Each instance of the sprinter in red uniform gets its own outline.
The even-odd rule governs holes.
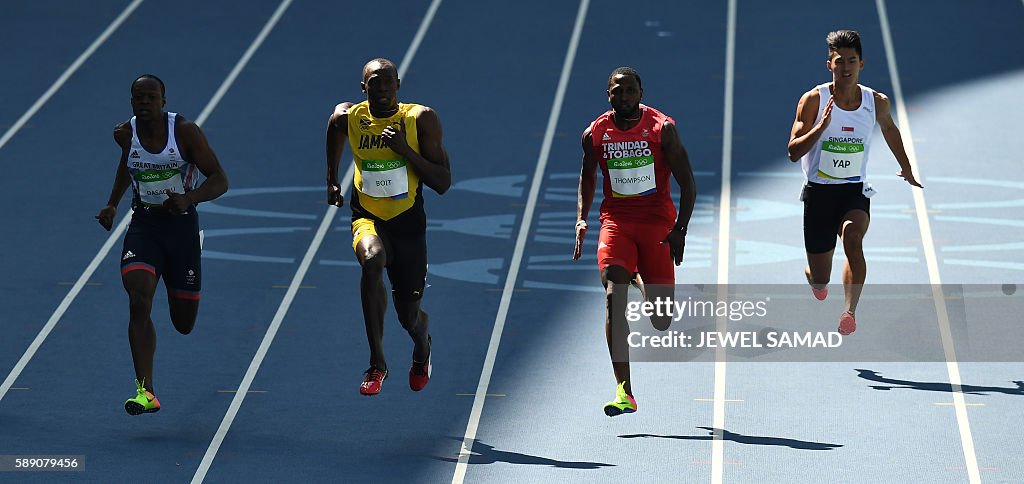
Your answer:
[[[687,226],[691,217],[696,196],[696,188],[689,159],[679,137],[674,120],[655,109],[641,104],[643,91],[639,74],[633,68],[621,67],[613,71],[608,80],[608,100],[612,109],[598,117],[582,134],[583,159],[579,185],[574,260],[579,259],[588,226],[586,220],[595,195],[597,166],[603,173],[603,200],[600,211],[601,228],[598,247],[598,262],[602,284],[606,290],[606,336],[617,385],[616,399],[605,404],[604,411],[609,416],[635,412],[637,405],[632,393],[627,342],[629,331],[625,313],[626,298],[629,285],[634,280],[648,301],[671,298],[675,281],[673,262],[678,266],[682,262]],[[670,175],[680,188],[678,215],[671,197]],[[666,330],[672,321],[668,317],[652,318],[652,323],[659,330]]]

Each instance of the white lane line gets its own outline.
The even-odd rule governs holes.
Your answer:
[[[947,364],[947,371],[952,388],[952,395],[958,427],[969,479],[972,484],[977,484],[981,482],[980,474],[961,384],[962,382],[951,333],[945,298],[942,292],[940,275],[932,232],[923,190],[912,188],[914,200],[930,282],[932,286],[933,295],[943,347]],[[913,138],[895,58],[895,51],[884,0],[876,0],[890,76],[893,86],[893,99],[896,105],[897,119],[910,163],[914,173],[919,180],[923,178],[917,161]]]
[[[718,301],[725,301],[728,297],[728,290],[730,259],[731,191],[734,88],[735,38],[737,10],[737,0],[730,0],[728,4],[725,73],[722,160],[722,179],[720,191],[718,244],[717,251],[718,277]],[[724,465],[724,441],[726,390],[726,355],[724,347],[717,347],[715,353],[713,426],[711,483],[718,484],[723,483]],[[716,331],[723,335],[726,330],[726,318],[718,317],[716,323]]]
[[[203,482],[242,404],[271,345],[308,269],[334,218],[338,207],[332,205],[327,208],[325,215],[292,280],[281,303],[235,394],[228,409],[205,454],[191,482],[195,484]],[[342,181],[342,186],[349,186],[355,166],[351,166]]]
[[[332,205],[328,207],[316,233],[301,262],[272,321],[243,378],[222,421],[211,442],[191,482],[197,484],[203,482],[250,388],[304,278],[336,214],[338,207]],[[442,0],[434,0],[425,15],[415,36],[400,65],[398,78],[402,78],[431,22]],[[258,39],[265,38],[270,29],[291,2],[291,0],[285,0]],[[354,163],[349,166],[341,182],[343,192],[351,183],[354,173]]]
[[[127,224],[126,219],[121,221],[96,256],[87,267],[32,342],[0,386],[0,401],[1,401],[65,312],[87,282],[115,241],[125,229]],[[137,8],[144,0],[135,0],[120,14],[64,72],[49,88],[7,131],[0,140],[0,150],[24,125],[63,85],[77,70]]]
[[[581,0],[577,14],[572,35],[569,42],[560,77],[548,121],[542,145],[512,257],[478,385],[455,471],[452,480],[452,484],[462,484],[464,480],[483,409],[499,345],[528,237],[532,220],[560,113],[570,77],[590,0]]]
[[[24,125],[63,85],[120,26],[137,8],[144,0],[135,0],[126,7],[92,43],[62,74],[50,87],[7,131],[0,139],[0,150]]]

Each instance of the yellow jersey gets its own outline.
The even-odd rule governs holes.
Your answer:
[[[364,101],[348,109],[348,138],[354,157],[355,168],[353,181],[355,194],[351,201],[354,219],[369,215],[384,221],[390,220],[416,206],[422,210],[422,184],[417,174],[402,157],[385,144],[381,134],[388,125],[399,131],[401,122],[404,121],[407,145],[420,154],[416,121],[416,116],[424,107],[418,104],[399,103],[397,113],[387,118],[376,118],[370,112],[368,101]]]

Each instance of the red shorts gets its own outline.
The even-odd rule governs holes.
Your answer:
[[[662,242],[673,227],[660,224],[619,222],[604,220],[601,225],[598,248],[598,263],[601,270],[613,265],[621,266],[632,272],[639,272],[645,284],[675,284],[674,267],[669,244]]]

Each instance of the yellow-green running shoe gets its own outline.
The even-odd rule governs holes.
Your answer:
[[[627,394],[624,388],[624,381],[617,386],[616,399],[605,404],[604,409],[605,414],[610,417],[616,416],[625,413],[632,413],[636,412],[638,406],[635,400],[632,396]]]
[[[161,407],[159,402],[155,396],[144,388],[144,381],[136,380],[137,392],[136,397],[126,401],[124,405],[126,412],[131,415],[139,415],[145,413],[154,413],[160,410]]]

